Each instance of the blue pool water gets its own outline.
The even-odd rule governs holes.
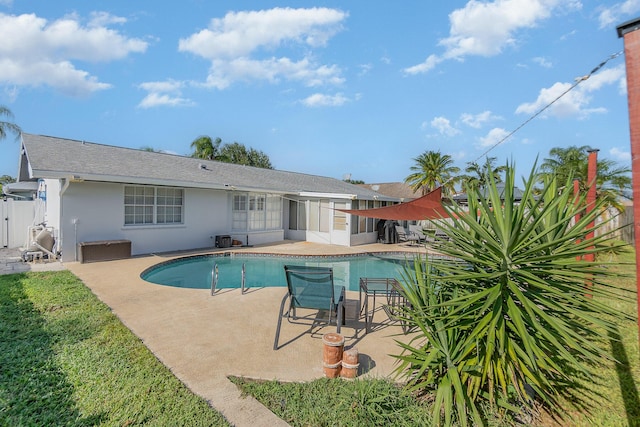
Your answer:
[[[272,287],[286,287],[286,282],[283,265],[292,265],[333,267],[335,285],[343,285],[348,290],[357,291],[359,287],[359,278],[364,277],[384,278],[389,277],[400,279],[404,268],[413,259],[411,254],[376,253],[364,255],[332,257],[282,256],[247,254],[192,256],[160,263],[146,270],[141,274],[141,278],[152,283],[176,287],[210,289],[213,269],[217,264],[218,274],[217,288],[241,288],[243,263],[245,267],[245,288]]]

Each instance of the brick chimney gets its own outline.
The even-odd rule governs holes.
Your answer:
[[[638,321],[640,326],[640,30],[640,17],[617,26],[618,37],[622,37],[624,41],[628,102],[632,164],[633,209],[634,219],[634,234],[636,253],[636,283],[638,294],[637,308],[638,312]],[[639,339],[640,337],[640,327],[639,328]]]

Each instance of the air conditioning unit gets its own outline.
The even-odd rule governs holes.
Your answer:
[[[215,247],[218,248],[228,248],[232,246],[232,240],[231,236],[227,235],[216,235],[215,240]]]

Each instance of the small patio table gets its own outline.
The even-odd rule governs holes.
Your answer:
[[[391,305],[391,300],[399,294],[400,285],[396,279],[392,278],[360,278],[359,287],[359,294],[360,316],[364,312],[365,317],[366,333],[370,332],[370,323],[372,322],[375,311],[375,300],[377,295],[379,295],[387,297],[387,303]],[[373,300],[372,305],[371,316],[369,316],[369,299],[371,296]]]

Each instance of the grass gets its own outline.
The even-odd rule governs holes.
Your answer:
[[[75,276],[68,272],[51,272],[0,276],[0,426],[28,426],[53,425],[76,426],[128,426],[139,425],[162,426],[227,426],[225,419],[202,399],[190,392]],[[306,383],[287,383],[230,378],[245,393],[253,396],[293,426],[429,426],[428,399],[416,399],[387,379],[357,379],[352,381],[320,379]],[[604,383],[593,384],[594,396],[587,406],[591,411],[571,412],[569,421],[561,424],[575,426],[640,426],[640,359],[637,324],[620,322],[617,336],[611,336],[610,344],[613,356],[621,363],[602,365]],[[622,263],[616,268],[633,276],[622,280],[621,286],[635,290],[634,254],[628,253],[615,258]],[[635,315],[635,304],[616,303],[618,310]],[[491,426],[514,425],[514,420],[489,419]],[[555,426],[553,420],[543,416],[536,425]]]
[[[50,272],[7,275],[0,276],[0,426],[132,426],[137,425],[160,426],[227,426],[226,420],[203,399],[195,395],[180,382],[77,278],[68,272]]]
[[[281,383],[277,381],[253,381],[231,376],[230,380],[240,387],[244,393],[252,395],[280,417],[293,426],[430,426],[431,422],[426,414],[425,405],[406,393],[399,387],[387,380],[377,379],[346,381],[338,379],[320,379],[306,383]]]

